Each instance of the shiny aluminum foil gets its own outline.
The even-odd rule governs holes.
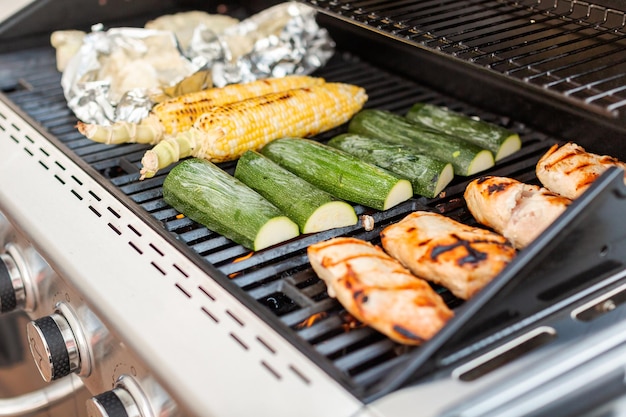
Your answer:
[[[188,53],[193,62],[211,69],[213,84],[219,86],[271,77],[279,77],[291,74],[309,74],[324,65],[333,56],[335,44],[325,29],[319,27],[315,19],[316,10],[304,4],[295,2],[288,2],[279,4],[263,11],[233,26],[226,28],[223,33],[217,35],[202,27],[197,28],[192,39]]]
[[[287,2],[269,8],[218,33],[201,24],[195,28],[188,48],[182,52],[173,32],[139,28],[114,28],[104,31],[101,25],[94,26],[91,33],[86,34],[79,50],[69,61],[63,72],[62,85],[68,105],[79,119],[85,122],[105,125],[118,121],[137,122],[146,117],[155,103],[155,97],[163,97],[165,91],[173,91],[172,87],[199,73],[210,72],[211,84],[218,86],[292,74],[309,74],[324,65],[334,53],[334,43],[325,29],[320,28],[315,21],[315,11],[310,6],[295,2]]]
[[[177,83],[200,69],[181,54],[178,48],[175,36],[171,32],[136,28],[113,28],[105,32],[100,24],[92,27],[92,32],[85,35],[82,44],[76,54],[70,58],[63,72],[61,83],[68,105],[80,120],[91,123],[104,124],[120,120],[136,122],[144,118],[154,104],[149,97],[159,94],[166,87]]]

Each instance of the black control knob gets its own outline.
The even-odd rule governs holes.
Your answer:
[[[127,390],[122,387],[117,387],[112,390],[105,392],[88,400],[86,405],[87,413],[87,417],[143,417],[132,395]]]
[[[66,318],[59,314],[54,314],[30,322],[27,326],[27,333],[31,352],[37,366],[44,380],[48,382],[55,380],[68,375],[80,369],[80,355],[76,338]]]
[[[4,313],[12,311],[19,307],[23,307],[26,298],[24,282],[19,269],[11,256],[7,254],[0,254],[0,313]]]

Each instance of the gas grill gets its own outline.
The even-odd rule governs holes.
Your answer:
[[[435,199],[417,197],[383,212],[355,205],[357,214],[375,218],[373,231],[358,225],[309,235],[255,253],[182,216],[162,199],[162,185],[169,169],[139,182],[140,159],[147,147],[139,144],[105,145],[89,141],[75,129],[76,118],[67,107],[48,37],[53,29],[82,27],[101,22],[96,11],[61,26],[28,8],[5,23],[5,28],[42,24],[20,35],[23,47],[14,51],[8,30],[1,31],[0,88],[0,224],[6,276],[13,279],[0,304],[6,324],[16,322],[19,311],[28,316],[37,341],[10,332],[1,339],[7,346],[53,352],[38,368],[50,381],[47,407],[86,387],[88,415],[169,416],[305,415],[318,416],[408,416],[567,415],[593,413],[601,404],[618,411],[623,392],[626,339],[623,302],[626,270],[625,190],[620,169],[609,170],[489,286],[465,303],[443,288],[435,287],[457,316],[433,339],[420,347],[401,346],[349,316],[311,269],[305,251],[310,244],[336,236],[352,236],[379,244],[379,231],[415,210],[435,211],[467,224],[475,224],[461,196],[470,178],[458,177]],[[522,149],[483,174],[507,176],[529,183],[538,183],[534,171],[537,160],[553,144],[573,140],[593,152],[606,153],[626,161],[626,15],[618,2],[501,0],[355,1],[308,1],[318,12],[318,20],[337,42],[337,53],[316,75],[365,87],[369,97],[366,107],[405,113],[416,101],[436,104],[510,128],[521,135]],[[108,26],[143,22],[153,15],[183,9],[186,4],[167,4],[168,10],[111,11],[112,5],[103,5]],[[44,325],[51,322],[69,327],[69,336],[56,341]],[[262,6],[253,2],[230,10],[248,14]],[[323,142],[345,130],[343,126],[315,138]],[[219,165],[232,175],[236,162]],[[25,288],[15,297],[16,281]]]

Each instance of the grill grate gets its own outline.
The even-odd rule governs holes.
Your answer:
[[[88,164],[100,174],[102,181],[127,196],[131,207],[142,217],[152,219],[155,227],[185,243],[190,257],[196,257],[213,265],[221,274],[214,279],[233,281],[248,296],[258,301],[259,307],[273,312],[279,329],[292,329],[286,337],[296,338],[310,345],[325,369],[332,369],[356,389],[372,386],[415,348],[399,346],[380,334],[354,321],[335,300],[328,297],[325,286],[315,275],[307,262],[306,249],[311,243],[337,235],[349,235],[379,243],[378,234],[382,228],[416,209],[435,210],[467,223],[473,222],[464,206],[461,195],[468,179],[458,178],[447,188],[445,197],[435,199],[415,198],[384,212],[376,212],[361,206],[355,206],[357,214],[371,214],[376,220],[376,229],[367,232],[359,225],[342,229],[302,236],[292,241],[247,257],[250,251],[178,215],[162,200],[161,189],[167,170],[150,179],[138,181],[140,160],[147,146],[134,144],[111,146],[94,143],[83,137],[74,129],[76,119],[66,107],[60,84],[60,76],[56,71],[54,53],[48,48],[34,49],[16,59],[0,59],[0,74],[4,74],[5,61],[11,63],[11,74],[20,74],[19,80],[2,79],[5,95],[66,147],[69,155]],[[510,127],[521,134],[523,147],[520,152],[497,165],[489,173],[512,176],[527,182],[535,182],[534,167],[537,159],[554,141],[511,120],[488,113],[454,100],[413,82],[370,65],[347,53],[338,53],[319,74],[328,80],[354,83],[366,88],[370,97],[366,107],[405,112],[414,102],[423,101],[441,105]],[[443,288],[438,290],[453,309],[462,303]],[[318,137],[324,141],[341,131],[342,127]],[[235,163],[221,164],[227,172],[233,173]],[[40,63],[36,67],[28,65],[34,57]]]

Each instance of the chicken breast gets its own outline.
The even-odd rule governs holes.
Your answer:
[[[584,148],[574,143],[567,143],[562,146],[554,145],[541,157],[536,166],[536,174],[542,185],[552,192],[571,199],[576,199],[603,173],[610,167],[615,166],[625,169],[625,183],[626,181],[626,164],[612,157],[586,152]]]
[[[553,221],[560,216],[571,203],[570,199],[559,196],[542,187],[523,183],[511,178],[489,176],[478,178],[469,183],[464,194],[467,205],[474,218],[480,223],[491,228],[505,237],[518,249],[524,248],[540,235]]]
[[[516,251],[504,237],[484,229],[468,226],[440,214],[422,211],[418,211],[410,214],[399,222],[385,228],[381,233],[383,248],[393,257],[418,276],[448,288],[458,298],[469,299],[494,278],[516,256]]]
[[[440,297],[427,282],[414,276],[398,262],[385,253],[381,248],[363,240],[345,237],[339,237],[311,245],[308,249],[309,260],[315,272],[326,283],[329,296],[336,298],[355,318],[381,332],[397,342],[410,345],[418,345],[431,338],[439,331],[454,314]]]

